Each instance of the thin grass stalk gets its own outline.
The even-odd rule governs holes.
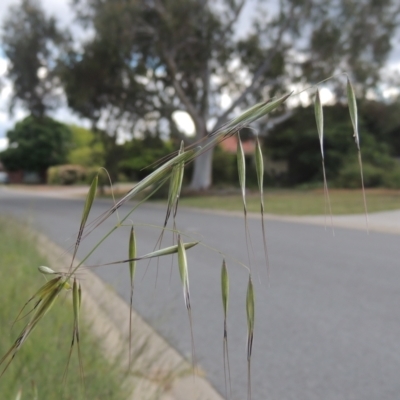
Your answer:
[[[76,277],[74,280],[75,289],[73,286],[73,306],[74,312],[75,334],[76,340],[78,353],[78,357],[82,387],[85,388],[85,382],[83,365],[80,344],[80,328],[79,324],[80,316],[80,311],[82,299],[82,292],[80,283],[77,282]]]
[[[223,346],[223,359],[224,369],[225,389],[225,393],[227,399],[232,397],[231,378],[230,369],[229,356],[228,345],[227,322],[227,316],[229,301],[229,277],[225,260],[224,258],[222,265],[221,272],[221,285],[222,301],[224,316],[224,323]],[[228,395],[228,380],[229,382],[229,398]]]
[[[134,280],[136,268],[136,261],[134,260],[137,256],[137,251],[136,238],[133,226],[131,228],[129,242],[129,253],[128,251],[130,262],[129,260],[130,283],[130,302],[129,325],[129,369],[131,368],[132,362],[132,324],[133,302]]]
[[[353,137],[354,137],[358,152],[358,161],[360,169],[362,190],[363,195],[364,211],[365,209],[366,226],[367,232],[369,232],[369,226],[367,204],[365,190],[363,172],[362,160],[360,144],[358,126],[358,115],[356,98],[354,90],[349,78],[347,78],[347,94],[349,111],[352,124],[353,128]]]
[[[334,235],[333,220],[332,213],[331,204],[328,187],[326,176],[325,166],[324,147],[323,145],[324,127],[323,108],[321,103],[319,89],[317,89],[315,98],[314,107],[317,129],[319,138],[321,154],[322,162],[323,175],[324,187],[325,213],[325,230],[326,228],[326,207],[328,204],[329,214],[330,214],[331,226],[333,235]]]

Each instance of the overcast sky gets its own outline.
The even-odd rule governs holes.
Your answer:
[[[23,110],[17,109],[13,118],[10,117],[8,113],[8,102],[11,91],[11,87],[7,84],[0,93],[0,152],[6,144],[5,135],[7,130],[13,126],[16,120],[23,118],[27,114]],[[73,14],[68,5],[70,0],[41,0],[41,4],[46,11],[47,15],[55,16],[61,27],[65,27],[71,24],[73,18]],[[59,119],[71,123],[79,123],[79,120],[74,116],[65,108],[57,111],[54,116]],[[11,5],[16,5],[20,2],[16,0],[0,0],[0,23],[2,23],[7,13],[8,9]],[[0,47],[0,76],[3,76],[6,70],[7,62]]]
[[[8,102],[10,95],[12,89],[10,85],[6,85],[0,93],[0,152],[6,144],[5,134],[7,130],[13,126],[16,120],[23,118],[26,114],[22,109],[16,109],[13,119],[8,115]],[[61,28],[70,26],[73,20],[73,14],[68,5],[71,0],[41,0],[41,3],[47,14],[56,17]],[[398,71],[400,75],[400,39],[399,41],[400,32],[398,32],[398,37],[393,39],[393,44],[394,50],[391,54],[389,61],[389,69]],[[83,123],[75,116],[64,106],[51,115],[65,123]],[[240,25],[242,33],[248,29],[248,22],[252,19],[248,17],[254,7],[255,0],[248,0],[247,8],[243,12],[243,17]],[[16,5],[20,2],[17,0],[0,0],[0,23],[1,25],[10,5]],[[0,77],[4,75],[7,67],[7,60],[5,59],[0,46]]]

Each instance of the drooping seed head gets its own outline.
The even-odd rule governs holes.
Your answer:
[[[39,272],[42,272],[40,273],[50,275],[54,274],[58,274],[55,271],[50,268],[46,266],[39,266],[38,268]]]
[[[221,283],[222,301],[224,314],[225,320],[227,316],[228,307],[229,303],[229,277],[227,269],[225,260],[224,259],[222,263],[221,274]]]
[[[359,135],[358,130],[358,119],[357,106],[356,99],[353,87],[348,77],[347,80],[347,94],[349,111],[352,124],[353,128],[353,136],[355,140],[358,149],[360,149]]]
[[[254,290],[252,280],[250,275],[249,277],[246,300],[246,309],[247,317],[248,331],[252,333],[254,330],[255,313],[254,300]]]
[[[244,208],[246,211],[246,200],[245,196],[246,190],[246,171],[245,158],[243,148],[240,137],[239,133],[237,136],[237,159],[238,171],[240,187],[241,187],[243,206],[244,204]]]
[[[135,232],[133,226],[132,227],[130,232],[129,247],[129,260],[130,258],[129,265],[129,266],[131,286],[133,285],[134,277],[135,276],[136,264],[135,258],[137,257],[137,252],[136,239]]]
[[[324,160],[323,139],[323,114],[322,103],[321,103],[319,90],[317,89],[314,106],[315,115],[318,134],[319,136],[321,152],[322,157]]]
[[[259,138],[257,137],[255,153],[256,169],[258,183],[259,189],[262,194],[263,191],[264,169],[264,163],[262,151],[261,146],[259,140]]]
[[[139,259],[145,259],[157,257],[174,254],[178,252],[178,245],[174,245],[174,246],[167,247],[147,254],[143,256],[136,258]],[[185,250],[192,248],[200,242],[190,242],[186,243],[181,243]]]

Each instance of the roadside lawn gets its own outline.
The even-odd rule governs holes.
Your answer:
[[[127,397],[121,378],[121,371],[107,361],[100,352],[95,341],[91,338],[87,328],[82,323],[81,336],[81,343],[85,380],[85,395],[82,387],[77,356],[75,347],[70,363],[68,377],[63,385],[63,376],[67,361],[72,335],[72,305],[70,301],[70,292],[65,295],[61,295],[54,306],[38,325],[19,351],[0,381],[0,399],[51,399],[70,400],[88,399],[92,400],[109,399],[121,400]],[[15,341],[27,320],[27,317],[12,326],[14,320],[25,303],[44,282],[44,278],[36,269],[41,265],[47,265],[46,260],[37,253],[34,240],[27,235],[23,228],[10,220],[0,217],[0,266],[1,270],[0,289],[0,358],[5,354]],[[23,395],[17,397],[20,390]],[[4,367],[3,363],[0,374]]]
[[[300,189],[274,189],[264,188],[265,213],[281,215],[325,215],[325,205],[323,189],[304,190]],[[198,196],[183,195],[179,202],[181,206],[230,211],[242,211],[243,207],[240,193],[238,187],[235,194],[227,194],[223,191],[211,191]],[[361,190],[330,189],[329,193],[333,215],[360,214],[364,213],[363,195]],[[400,209],[400,190],[382,189],[367,189],[366,193],[368,212],[386,211]],[[36,192],[50,192],[57,193],[59,197],[84,197],[87,193],[89,187],[81,186],[66,186],[60,187],[48,185],[27,186],[23,185],[16,186],[12,185],[12,189]],[[258,192],[248,190],[246,199],[249,212],[260,212],[259,196]],[[117,200],[123,196],[133,187],[135,183],[114,185],[114,195]],[[98,197],[112,198],[110,187],[106,187],[104,192]],[[158,197],[152,201],[162,204],[166,204],[166,199],[162,200]],[[161,191],[167,196],[168,185]],[[144,195],[138,197],[133,200],[140,200]]]
[[[281,215],[321,215],[325,214],[325,208],[324,193],[323,189],[313,190],[271,190],[265,189],[265,194],[264,198],[265,206],[265,213]],[[234,195],[209,195],[189,197],[184,197],[180,199],[180,206],[201,208],[206,209],[216,209],[230,211],[243,211],[242,199],[240,194]],[[358,190],[329,189],[332,211],[333,215],[356,214],[360,214],[364,213],[364,207],[362,191]],[[400,209],[400,190],[372,189],[368,189],[366,193],[368,212],[374,212]],[[260,212],[260,204],[259,195],[255,192],[251,192],[246,196],[247,207],[249,212]]]

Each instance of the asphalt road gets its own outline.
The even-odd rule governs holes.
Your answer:
[[[399,236],[337,228],[335,237],[321,226],[267,220],[267,233],[270,263],[270,279],[267,283],[259,219],[250,219],[249,224],[254,252],[252,264],[256,295],[256,313],[252,375],[253,400],[398,400],[400,396],[400,299]],[[231,259],[237,259],[247,264],[247,257],[243,218],[180,209],[177,222],[179,229],[227,255],[231,284],[231,296],[228,328],[232,382],[233,399],[246,399],[247,388],[245,296],[248,276],[246,270]],[[220,270],[222,255],[204,246],[198,246],[188,252],[189,271],[197,361],[206,372],[209,379],[219,391],[224,392],[222,349],[223,322],[220,289]],[[191,352],[190,330],[176,263],[160,258],[158,279],[155,287],[157,262],[153,261],[144,277],[147,261],[139,264],[134,299],[135,307],[165,338],[183,354],[189,356]],[[83,200],[46,198],[6,191],[0,188],[0,213],[12,215],[46,234],[55,242],[67,249],[73,245],[82,210]],[[139,253],[143,254],[153,249],[160,231],[151,225],[159,226],[163,222],[165,210],[159,206],[143,205],[130,217],[136,225]],[[86,264],[96,264],[126,258],[129,227],[122,227],[103,243]],[[99,275],[113,286],[124,299],[130,299],[127,266],[96,268]],[[114,219],[105,223],[84,240],[79,253],[80,258],[115,224]],[[109,203],[102,201],[94,205],[93,217],[106,210]],[[164,243],[169,246],[172,239],[166,235]],[[129,209],[124,207],[121,216]],[[1,266],[3,271],[9,266]]]

